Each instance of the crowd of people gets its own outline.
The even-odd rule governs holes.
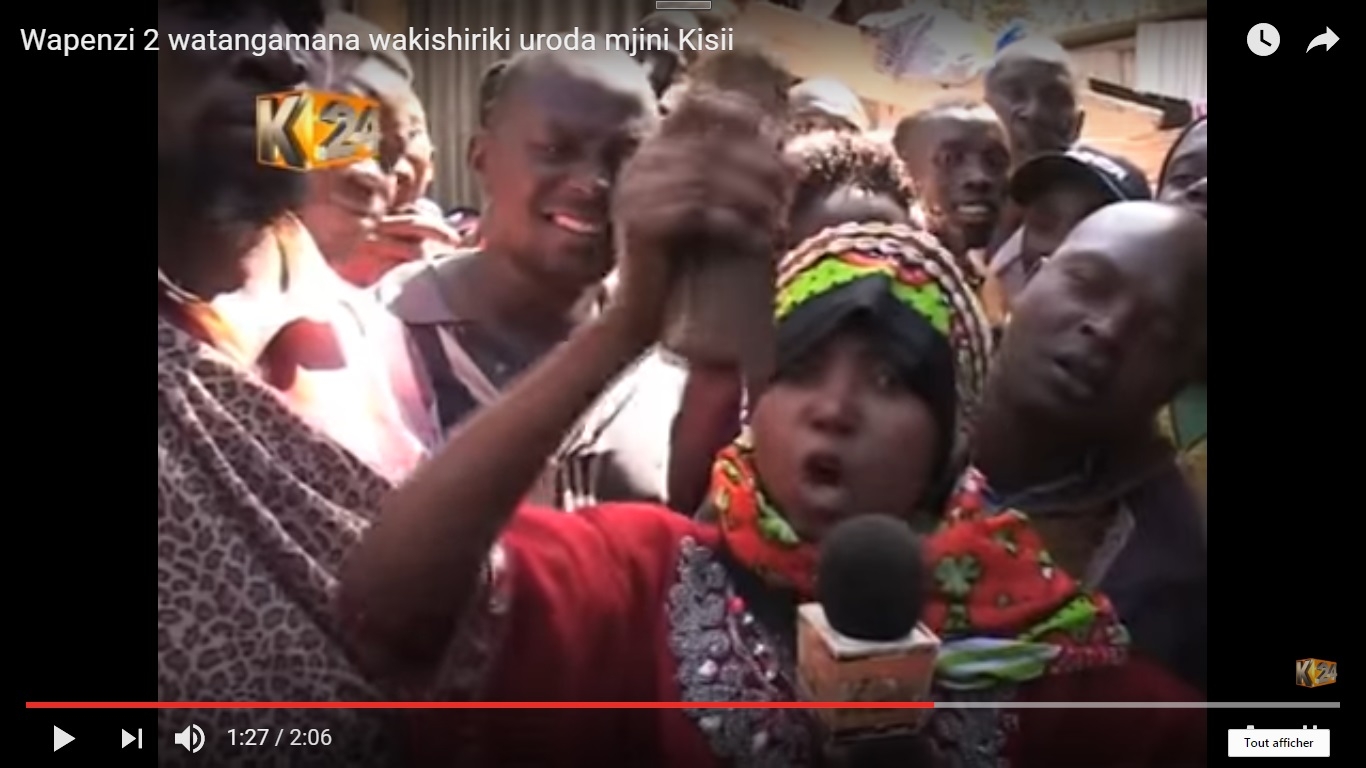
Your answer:
[[[429,199],[435,148],[409,63],[396,52],[162,51],[158,54],[158,514],[159,698],[164,701],[439,701],[790,702],[802,698],[793,675],[797,605],[814,599],[820,541],[844,520],[866,513],[893,514],[921,533],[927,625],[942,641],[933,694],[945,701],[1205,701],[1206,689],[1207,117],[1182,129],[1153,185],[1132,162],[1085,145],[1076,74],[1056,42],[1029,37],[1002,48],[988,71],[981,100],[931,104],[877,135],[855,94],[830,78],[752,87],[783,69],[658,53],[522,52],[490,69],[468,119],[478,127],[462,159],[481,181],[482,201],[442,207]],[[845,765],[806,709],[687,709],[202,711],[193,718],[211,735],[244,726],[330,729],[330,746],[288,754],[289,765]],[[896,764],[936,766],[1203,766],[1207,729],[1201,710],[937,709]],[[728,256],[776,264],[771,293],[732,299],[773,302],[775,362],[761,377],[737,363],[689,360],[659,343],[672,293],[702,241]],[[299,175],[255,164],[253,97],[304,85],[371,95],[382,105],[380,157],[338,169]],[[163,0],[158,25],[164,31],[297,32],[365,29],[366,22],[311,1],[237,0],[226,16],[217,3]],[[644,24],[704,26],[715,21],[669,14]],[[162,711],[163,726],[179,731],[184,713]]]

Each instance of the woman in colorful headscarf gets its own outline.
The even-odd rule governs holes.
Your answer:
[[[1163,164],[1159,179],[1158,200],[1183,207],[1207,218],[1207,117],[1201,116],[1184,129],[1172,146]],[[1159,424],[1177,448],[1182,467],[1202,501],[1207,495],[1207,377],[1203,371],[1199,382],[1182,391],[1163,414]]]
[[[907,224],[913,199],[904,168],[891,146],[859,133],[824,130],[787,139],[783,151],[797,173],[780,254],[829,227],[853,221]],[[673,421],[668,457],[669,505],[687,514],[696,512],[707,495],[716,452],[733,441],[740,431],[739,417],[743,399],[741,375],[734,367],[692,364],[689,368],[678,412]]]
[[[849,224],[819,233],[781,263],[776,305],[779,353],[776,374],[755,402],[747,434],[717,457],[709,502],[718,524],[694,521],[661,507],[641,504],[603,505],[571,516],[525,506],[487,516],[492,551],[468,600],[431,587],[461,583],[451,574],[414,569],[416,553],[434,547],[475,557],[481,542],[450,538],[393,508],[357,553],[343,591],[359,646],[369,658],[387,660],[392,671],[421,658],[440,678],[414,695],[492,701],[787,702],[798,697],[793,682],[794,608],[812,597],[817,543],[837,522],[872,510],[909,516],[933,500],[938,481],[951,474],[956,436],[970,416],[986,372],[990,336],[981,310],[950,255],[927,236],[902,225]],[[1122,636],[1104,599],[1087,597],[1061,572],[1044,570],[1046,557],[1021,520],[980,530],[966,523],[930,546],[954,603],[932,608],[927,617],[945,630],[972,630],[972,621],[1011,639],[957,647],[956,683],[1061,680],[1035,689],[1040,699],[1168,697],[1169,691],[1143,691],[1166,679],[1159,670],[1123,664]],[[802,709],[425,711],[416,715],[413,744],[420,759],[441,765],[822,765],[810,713]],[[532,435],[494,434],[545,404],[531,386],[511,391],[483,412],[484,449],[468,456],[529,486],[541,457],[524,455]],[[568,354],[548,360],[527,377],[557,384],[573,375],[606,382],[626,358]],[[1034,581],[1015,585],[977,581],[973,563],[1014,536],[1023,560],[1006,560],[1018,575],[1033,566]],[[1020,765],[1049,764],[1060,748],[1025,735],[1002,748],[1022,751]],[[485,488],[451,489],[446,501],[464,513],[488,503]],[[435,595],[425,606],[466,605],[464,614],[417,612],[411,589]],[[954,737],[947,728],[939,742],[952,753],[981,749],[970,732]],[[989,583],[1020,601],[1008,611],[978,593]],[[1164,743],[1160,726],[1144,733],[1151,743]],[[1007,665],[972,663],[994,652]],[[907,756],[908,764],[926,765],[923,755]]]

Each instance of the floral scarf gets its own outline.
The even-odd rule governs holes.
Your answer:
[[[1159,427],[1163,435],[1171,442],[1178,452],[1178,461],[1186,477],[1201,499],[1205,499],[1207,492],[1207,388],[1203,385],[1193,385],[1182,392],[1159,416]]]
[[[779,510],[768,498],[760,485],[752,460],[752,451],[746,435],[720,452],[713,466],[709,501],[731,554],[766,583],[775,587],[794,590],[804,600],[812,599],[818,552],[816,546],[801,540]]]
[[[943,638],[936,669],[937,684],[951,690],[976,690],[1031,680],[1046,675],[1124,663],[1130,639],[1107,596],[1083,589],[1078,581],[1058,567],[1023,513],[1013,510],[987,515],[982,499],[984,480],[976,470],[966,472],[943,526],[923,542],[932,586],[922,621]],[[721,452],[713,469],[711,501],[730,553],[768,584],[794,590],[803,601],[813,598],[818,547],[801,540],[760,486],[747,441],[742,439]]]
[[[1107,596],[1085,590],[1078,581],[1058,567],[1024,514],[1013,509],[990,514],[984,502],[985,479],[972,468],[964,474],[942,527],[925,541],[925,556],[933,583],[923,620],[944,640],[935,671],[940,685],[950,689],[971,690],[1022,682],[1048,674],[1121,664],[1126,660],[1129,638]]]

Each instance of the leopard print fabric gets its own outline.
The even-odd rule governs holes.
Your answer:
[[[342,642],[340,629],[330,609],[342,557],[364,532],[389,485],[372,470],[298,419],[271,389],[159,317],[158,328],[158,695],[162,702],[380,700],[385,696],[356,670]],[[161,751],[164,765],[386,766],[396,762],[383,711],[367,710],[161,710],[159,726],[164,739],[193,723],[203,729],[207,742],[198,754],[167,746]],[[228,730],[269,729],[266,746],[232,746]],[[325,728],[331,744],[307,746],[309,740],[319,741]]]

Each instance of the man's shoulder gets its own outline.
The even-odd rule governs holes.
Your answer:
[[[441,283],[442,276],[477,253],[476,249],[462,249],[428,260],[420,260],[401,265],[389,271],[371,290],[372,294],[380,303],[406,323],[413,324],[428,324],[448,321],[450,313],[442,296]]]

